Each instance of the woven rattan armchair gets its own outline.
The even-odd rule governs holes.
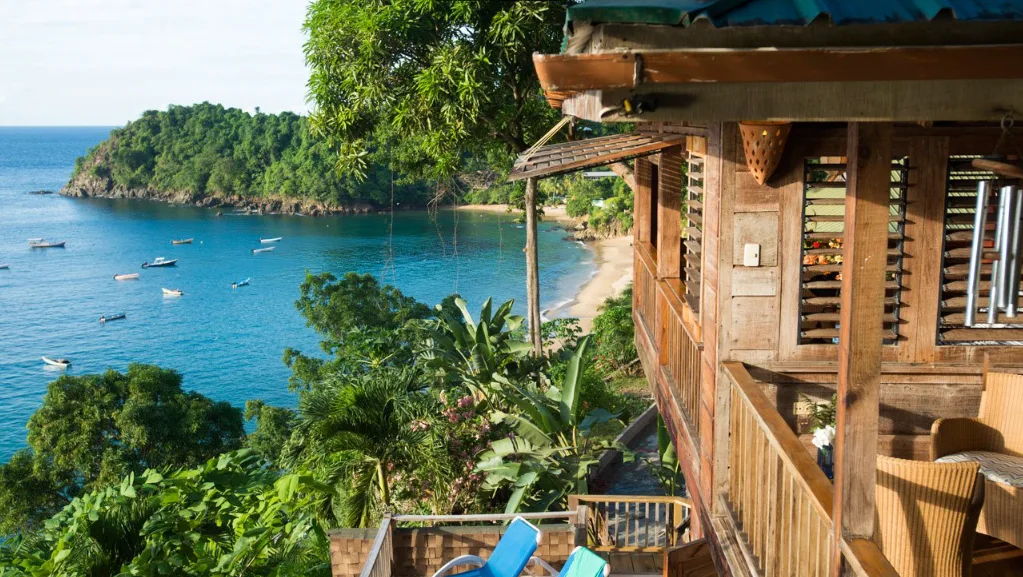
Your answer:
[[[977,463],[932,463],[877,456],[877,465],[875,541],[901,577],[969,577],[972,564],[972,554],[977,521],[983,502],[984,485]]]
[[[978,523],[977,531],[1023,548],[1023,375],[991,372],[985,368],[984,386],[978,418],[939,419],[932,426],[931,459],[940,462],[977,462],[985,478],[986,490],[985,504]]]

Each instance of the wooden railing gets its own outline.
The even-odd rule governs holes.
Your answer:
[[[639,245],[634,252],[635,256],[634,277],[634,308],[642,319],[647,330],[653,332],[657,326],[656,308],[657,294],[656,265],[655,257],[651,255],[649,249]]]
[[[679,395],[682,407],[697,432],[699,432],[700,416],[700,401],[702,377],[702,344],[694,336],[689,326],[683,317],[683,311],[689,310],[668,282],[659,282],[658,287],[658,320],[661,334],[658,340],[659,360],[675,390]]]
[[[390,514],[386,514],[383,519],[373,543],[360,577],[391,577],[392,573],[393,553],[393,522]]]
[[[659,551],[687,542],[691,503],[688,499],[676,497],[598,495],[570,496],[569,509],[585,508],[585,514],[579,517],[587,519],[587,545],[598,551],[622,550],[627,551]]]
[[[826,577],[830,575],[836,537],[832,515],[834,492],[833,486],[742,364],[728,361],[724,366],[730,389],[729,425],[731,430],[727,503],[749,554],[754,560],[758,574],[767,577],[778,575],[798,575],[808,577]],[[858,539],[850,543],[841,542],[841,548],[852,573],[861,577],[894,577],[896,573],[873,541]]]

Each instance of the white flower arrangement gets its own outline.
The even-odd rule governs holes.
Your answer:
[[[812,444],[820,450],[832,445],[836,437],[836,428],[831,425],[827,425],[827,426],[815,429],[813,432]]]

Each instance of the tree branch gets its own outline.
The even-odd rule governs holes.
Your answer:
[[[635,194],[637,186],[634,170],[622,161],[609,165],[609,169],[622,178],[629,187]]]

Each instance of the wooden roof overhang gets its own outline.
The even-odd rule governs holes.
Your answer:
[[[750,119],[804,121],[878,120],[895,121],[943,120],[978,121],[998,120],[1008,111],[1023,111],[1023,44],[859,47],[733,48],[634,49],[578,54],[534,55],[534,64],[546,93],[563,102],[563,113],[594,121],[681,120],[706,121],[730,121]],[[621,103],[629,98],[645,98],[651,105],[640,115],[625,113]]]
[[[655,154],[665,149],[683,144],[685,140],[685,135],[629,133],[605,136],[544,146],[519,156],[514,164],[508,180],[515,181],[533,177],[540,178],[576,171]]]

